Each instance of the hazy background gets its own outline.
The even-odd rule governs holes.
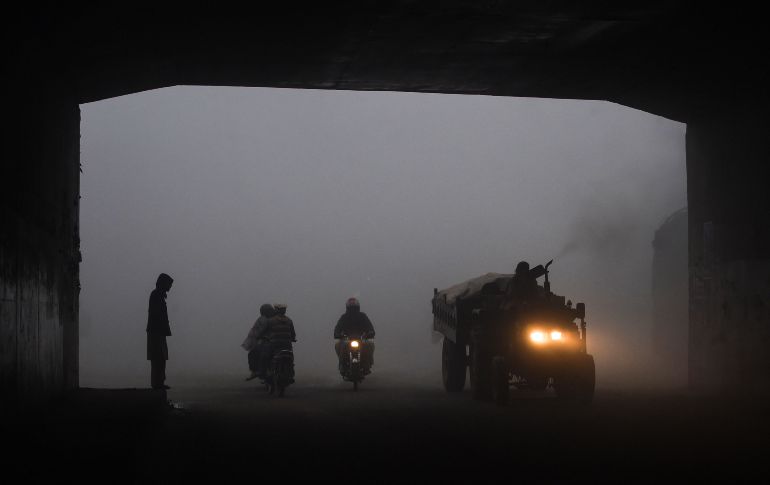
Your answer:
[[[510,272],[521,258],[533,265],[555,259],[551,274],[553,292],[587,304],[590,352],[595,353],[599,386],[663,382],[651,353],[651,271],[653,234],[665,217],[686,204],[684,124],[606,102],[398,93],[207,87],[173,87],[82,105],[81,306],[81,386],[149,386],[149,364],[145,359],[145,329],[148,297],[159,272],[167,272],[176,280],[167,300],[172,330],[167,383],[202,378],[240,379],[247,375],[246,352],[239,347],[264,302],[285,302],[297,329],[296,359],[298,376],[317,375],[338,379],[331,331],[349,296],[357,296],[375,325],[377,337],[375,373],[439,380],[441,347],[431,329],[430,301],[434,287],[442,288],[489,271]]]

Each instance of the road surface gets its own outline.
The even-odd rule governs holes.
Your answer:
[[[767,400],[706,397],[674,392],[599,390],[592,406],[582,409],[561,404],[548,393],[517,395],[507,407],[472,400],[468,392],[447,395],[437,383],[419,383],[372,375],[357,392],[337,379],[302,380],[289,388],[284,398],[270,396],[256,384],[233,377],[175,386],[166,396],[175,406],[161,414],[142,410],[149,391],[128,391],[121,399],[98,399],[99,391],[85,391],[70,413],[45,412],[38,422],[31,424],[29,415],[19,421],[25,427],[13,459],[30,477],[71,476],[82,481],[109,477],[109,482],[150,483],[234,482],[245,476],[260,482],[277,473],[286,480],[310,476],[318,480],[333,477],[360,483],[418,483],[480,480],[484,482],[533,481],[692,481],[697,475],[727,480],[767,479],[770,448],[770,407]],[[27,458],[38,466],[28,467]]]

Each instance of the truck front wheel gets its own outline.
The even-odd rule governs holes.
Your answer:
[[[586,354],[581,366],[580,377],[580,383],[578,391],[578,401],[583,404],[590,404],[593,399],[595,391],[595,364],[593,356],[589,354]]]
[[[453,342],[444,336],[442,351],[442,378],[444,387],[447,392],[459,392],[463,390],[465,385],[467,360],[465,346],[462,342]]]
[[[584,354],[578,359],[573,368],[568,369],[554,379],[554,385],[558,398],[566,400],[573,401],[579,404],[590,404],[593,398],[595,389],[595,363],[592,355],[588,354]]]
[[[504,358],[500,356],[498,356],[493,359],[492,366],[492,395],[493,399],[497,405],[502,406],[506,405],[509,400],[509,374],[508,367]]]

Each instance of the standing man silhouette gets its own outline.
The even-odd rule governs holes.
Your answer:
[[[156,288],[150,293],[148,314],[147,333],[147,358],[151,363],[151,385],[154,390],[171,389],[165,383],[166,376],[165,371],[168,358],[168,350],[166,338],[171,335],[166,302],[167,293],[171,288],[173,280],[169,275],[162,273],[157,277]]]

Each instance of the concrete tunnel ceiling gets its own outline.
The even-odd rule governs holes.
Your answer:
[[[81,103],[172,85],[219,85],[358,90],[380,90],[608,100],[681,121],[713,108],[717,97],[728,98],[736,91],[761,86],[761,79],[734,85],[735,73],[749,68],[739,58],[751,56],[749,38],[760,33],[733,25],[726,13],[687,8],[680,2],[592,2],[590,6],[568,2],[396,1],[331,2],[311,9],[267,7],[238,13],[224,6],[125,8],[106,6],[63,11],[73,17],[68,22],[57,21],[57,11],[48,14],[46,43],[30,50],[45,48],[73,82]]]

